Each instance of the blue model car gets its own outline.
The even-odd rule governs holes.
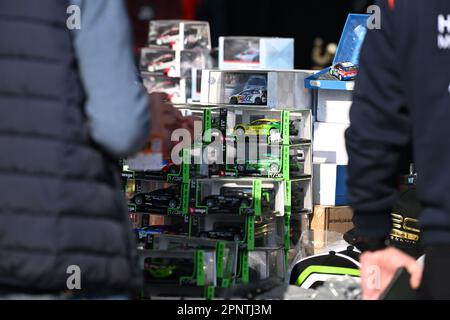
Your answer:
[[[180,230],[172,226],[166,225],[151,225],[153,226],[149,226],[138,228],[133,229],[133,231],[136,235],[138,241],[142,241],[147,239],[149,235],[150,236],[157,234],[178,234]]]

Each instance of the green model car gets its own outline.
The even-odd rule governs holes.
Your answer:
[[[267,174],[272,175],[276,175],[280,173],[282,169],[282,165],[280,157],[268,154],[265,154],[264,159],[254,160],[246,160],[245,164],[237,164],[236,168],[240,174],[248,174],[265,175]],[[304,161],[299,161],[298,157],[290,155],[289,168],[290,172],[297,174],[303,174],[304,170]]]
[[[238,136],[247,135],[261,135],[272,136],[281,132],[281,123],[279,119],[268,119],[262,118],[264,119],[258,119],[253,121],[248,124],[239,124],[235,126],[234,130],[234,134]]]

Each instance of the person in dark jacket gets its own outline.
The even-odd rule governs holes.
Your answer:
[[[349,157],[348,188],[350,202],[355,212],[354,220],[360,244],[366,251],[361,258],[364,298],[377,298],[391,280],[394,273],[400,266],[405,266],[411,275],[411,284],[422,298],[450,298],[450,195],[450,142],[449,138],[450,104],[450,2],[446,0],[381,0],[376,2],[381,8],[381,28],[368,31],[360,56],[360,71],[356,82],[353,105],[350,112],[351,124],[345,135]],[[426,253],[424,270],[414,259],[385,244],[392,227],[390,213],[396,198],[396,180],[402,158],[412,144],[414,162],[419,176],[417,188],[417,196],[423,208],[420,218],[421,237]],[[372,273],[374,264],[380,268],[378,275]],[[379,283],[373,279],[380,275]]]
[[[141,276],[126,207],[120,187],[117,159],[139,151],[153,131],[182,126],[183,120],[171,105],[162,106],[162,96],[153,96],[150,106],[148,96],[137,82],[137,71],[134,65],[127,17],[122,1],[1,0],[0,5],[0,186],[0,297],[21,294],[65,296],[66,292],[78,296],[125,296],[141,288]],[[81,29],[68,30],[68,7],[74,3],[81,9]],[[171,142],[166,136],[165,143]]]

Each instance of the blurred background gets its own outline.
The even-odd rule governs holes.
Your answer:
[[[208,21],[210,23],[212,43],[216,48],[219,36],[267,36],[290,37],[295,38],[295,69],[319,69],[330,64],[335,48],[334,44],[338,43],[348,13],[365,13],[368,5],[373,4],[373,0],[230,0],[126,0],[133,28],[135,43],[135,54],[139,55],[139,48],[146,45],[148,30],[148,22],[153,19],[191,19]]]

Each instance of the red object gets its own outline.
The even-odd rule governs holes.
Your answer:
[[[395,0],[388,0],[389,8],[392,10],[394,10],[395,4]]]
[[[180,0],[181,4],[182,18],[188,20],[195,20],[196,18],[196,11],[198,6],[200,2],[199,0]]]

